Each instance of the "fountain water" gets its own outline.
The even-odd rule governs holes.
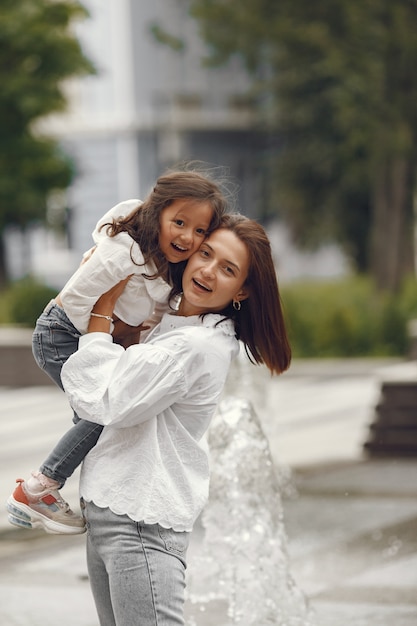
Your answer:
[[[227,396],[220,404],[218,412],[209,430],[209,440],[211,459],[211,476],[210,499],[201,519],[205,530],[202,555],[192,565],[188,583],[189,599],[196,610],[194,616],[190,615],[189,625],[200,624],[196,615],[203,611],[210,614],[210,603],[222,600],[228,607],[224,625],[237,624],[244,626],[315,626],[314,615],[304,595],[291,577],[283,515],[281,493],[289,478],[285,469],[282,475],[273,462],[268,443],[252,405],[247,400]]]

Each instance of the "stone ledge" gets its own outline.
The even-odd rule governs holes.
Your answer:
[[[10,327],[0,327],[0,386],[5,387],[21,387],[51,385],[54,384],[44,372],[39,368],[34,359],[32,352],[32,329],[28,328]]]
[[[31,328],[11,326],[0,326],[0,347],[7,346],[31,346],[32,336],[33,331]]]

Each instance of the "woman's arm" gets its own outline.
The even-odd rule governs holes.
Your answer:
[[[178,357],[162,346],[158,347],[152,345],[132,346],[128,351],[113,342],[109,333],[114,306],[130,277],[127,277],[101,296],[93,307],[87,334],[80,338],[79,348],[64,365],[61,374],[63,384],[71,405],[81,418],[105,425],[111,424],[121,427],[127,427],[147,420],[164,410],[183,395],[185,387],[184,373],[180,362],[182,349],[178,348]],[[183,353],[189,353],[189,348],[184,348]]]
[[[80,417],[86,420],[105,425],[120,427],[129,427],[143,422],[154,417],[182,398],[186,392],[186,379],[182,365],[173,354],[162,346],[143,344],[132,346],[126,350],[113,343],[110,334],[100,331],[81,336],[79,349],[66,361],[61,372],[61,379],[70,404]]]

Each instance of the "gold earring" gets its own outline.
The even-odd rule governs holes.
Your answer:
[[[236,311],[240,311],[241,307],[241,302],[237,300],[233,300],[233,307]]]

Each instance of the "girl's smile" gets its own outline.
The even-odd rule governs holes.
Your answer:
[[[159,247],[167,260],[172,263],[177,263],[188,259],[197,250],[204,239],[209,228],[213,213],[212,207],[208,201],[196,201],[188,199],[177,199],[161,211],[160,222]]]

